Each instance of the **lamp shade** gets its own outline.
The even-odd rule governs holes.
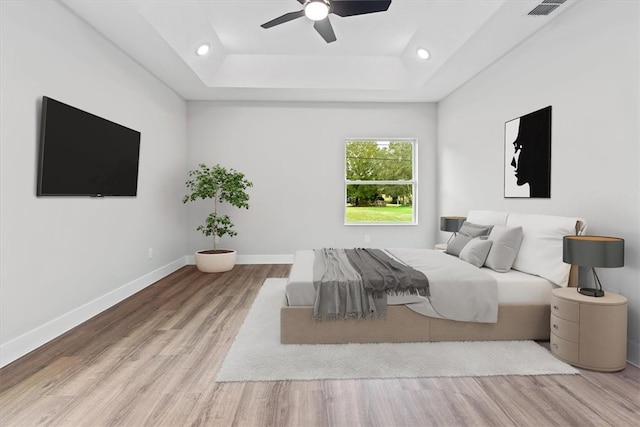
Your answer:
[[[563,261],[566,263],[590,267],[620,267],[624,266],[624,239],[615,237],[593,236],[575,236],[564,236],[563,241]]]
[[[440,219],[440,231],[457,232],[461,228],[467,217],[455,216],[441,216]]]

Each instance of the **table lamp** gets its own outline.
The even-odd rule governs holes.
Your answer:
[[[459,231],[466,219],[466,217],[458,216],[441,216],[440,219],[440,230],[442,231],[453,232],[448,241],[447,244],[451,241],[452,238],[456,236],[457,232]]]
[[[596,272],[595,267],[620,267],[624,266],[624,239],[615,237],[593,236],[586,235],[582,236],[574,235],[576,236],[564,236],[563,241],[563,261],[566,263],[589,267],[593,273],[595,288],[583,288],[578,285],[578,292],[584,295],[595,297],[601,297],[605,295]]]

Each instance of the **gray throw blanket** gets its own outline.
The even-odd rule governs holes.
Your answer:
[[[387,294],[418,294],[424,296],[429,296],[429,282],[424,274],[391,258],[384,251],[376,249],[319,249],[314,251],[315,255],[313,277],[316,296],[314,311],[314,319],[328,319],[372,316],[377,318],[386,315]]]

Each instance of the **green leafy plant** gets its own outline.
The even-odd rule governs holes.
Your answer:
[[[197,226],[197,230],[202,232],[207,237],[213,236],[213,247],[215,253],[218,238],[227,235],[231,237],[237,235],[229,216],[218,214],[218,207],[220,203],[226,202],[238,208],[249,209],[247,188],[252,187],[253,183],[246,179],[244,174],[232,169],[228,169],[218,164],[212,167],[200,163],[198,168],[188,172],[190,179],[185,183],[191,193],[186,195],[182,199],[183,203],[200,199],[214,199],[213,211],[206,219],[204,225]]]

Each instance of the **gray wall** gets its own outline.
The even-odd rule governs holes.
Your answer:
[[[599,274],[605,288],[620,292],[629,299],[628,355],[632,362],[640,364],[640,170],[639,135],[640,69],[639,2],[580,2],[471,81],[438,104],[438,198],[440,214],[464,214],[471,209],[488,209],[585,217],[588,222],[588,233],[623,237],[626,242],[625,268],[600,269]],[[552,162],[550,199],[503,199],[504,122],[552,104]]]
[[[185,262],[186,211],[180,202],[186,161],[186,102],[56,2],[2,2],[1,6],[0,111],[1,186],[0,353],[4,364],[45,342],[161,277]],[[37,159],[41,101],[43,94],[140,131],[142,135],[138,193],[137,198],[104,198],[36,197]],[[148,259],[148,248],[153,248],[153,258]]]
[[[226,210],[231,214],[239,234],[232,239],[222,238],[221,244],[238,250],[239,256],[264,255],[268,256],[291,255],[298,249],[340,246],[344,247],[363,246],[365,234],[370,236],[370,246],[403,247],[423,247],[434,243],[436,182],[435,177],[435,147],[436,125],[435,104],[357,104],[188,102],[189,143],[188,164],[191,169],[201,162],[212,164],[219,163],[243,172],[255,185],[251,190],[250,210]],[[344,148],[345,138],[387,138],[400,137],[417,138],[419,161],[419,224],[414,226],[344,226]],[[202,201],[189,209],[188,247],[191,252],[210,247],[211,243],[195,229],[206,217],[209,206]]]

